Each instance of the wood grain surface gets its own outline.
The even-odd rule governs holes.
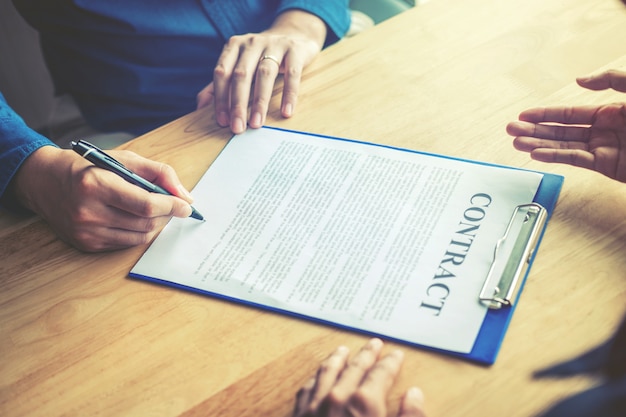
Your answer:
[[[429,417],[532,416],[559,398],[594,384],[594,379],[534,380],[531,372],[586,350],[610,336],[624,313],[626,292],[626,186],[589,171],[566,166],[541,164],[514,150],[504,126],[527,107],[557,104],[588,104],[626,100],[616,92],[589,92],[575,85],[574,78],[608,68],[626,68],[626,7],[619,0],[432,0],[325,50],[305,71],[295,117],[284,121],[278,112],[282,84],[276,86],[267,125],[386,144],[441,154],[564,174],[565,184],[495,365],[488,368],[431,352],[402,346],[407,358],[389,401],[395,411],[400,395],[410,386],[419,385],[426,394],[426,407]],[[0,225],[0,416],[290,416],[296,391],[329,352],[342,343],[356,350],[368,337],[235,304],[130,279],[126,275],[145,250],[145,246],[103,254],[84,254],[62,243],[40,219],[17,217],[2,211]],[[173,165],[186,186],[192,188],[231,136],[215,124],[211,107],[188,115],[123,146],[143,155]]]

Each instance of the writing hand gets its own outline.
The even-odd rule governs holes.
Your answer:
[[[530,153],[531,158],[543,162],[563,163],[594,170],[619,181],[626,182],[626,103],[572,107],[562,106],[529,109],[521,113],[517,122],[512,122],[507,125],[507,132],[515,137],[513,143],[516,149]],[[578,83],[586,88],[599,89],[613,88],[618,91],[626,92],[626,72],[608,71],[595,76],[578,79]]]
[[[214,69],[214,80],[197,95],[197,107],[202,108],[214,100],[217,123],[223,127],[229,126],[233,133],[241,133],[246,130],[247,123],[253,128],[259,128],[265,123],[274,84],[279,73],[284,74],[284,86],[281,107],[282,117],[292,117],[296,105],[303,68],[310,63],[322,48],[326,35],[326,27],[323,21],[316,16],[300,10],[289,10],[279,15],[270,28],[264,32],[231,37],[225,46]],[[248,104],[251,98],[250,116],[248,118]]]
[[[43,217],[63,240],[84,251],[92,252],[119,249],[149,242],[173,216],[186,218],[191,212],[191,197],[182,185],[171,167],[145,158],[128,151],[109,151],[110,154],[136,173],[168,190],[177,197],[151,193],[127,182],[115,174],[97,167],[70,150],[62,150],[52,147],[43,147],[32,154],[18,171],[12,185],[18,199],[23,205]]]
[[[371,339],[352,359],[348,359],[349,353],[346,347],[339,348],[323,361],[316,374],[298,391],[293,417],[331,417],[387,417],[386,398],[399,372],[403,358],[402,351],[396,350],[381,358],[383,343],[378,339]],[[411,388],[403,397],[398,417],[425,417],[422,410],[423,396],[419,389]]]

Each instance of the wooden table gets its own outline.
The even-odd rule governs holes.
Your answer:
[[[324,51],[305,73],[296,117],[283,121],[275,109],[270,114],[268,125],[376,142],[448,155],[559,173],[566,177],[564,188],[495,365],[486,367],[405,346],[406,362],[390,399],[393,410],[406,387],[418,384],[425,392],[430,417],[458,417],[506,415],[530,416],[571,392],[587,387],[596,381],[579,377],[561,381],[531,379],[532,371],[581,352],[609,336],[623,315],[626,292],[626,187],[594,173],[566,166],[541,164],[514,150],[504,128],[523,109],[538,105],[600,103],[625,99],[615,92],[588,92],[574,85],[574,77],[610,67],[626,67],[626,7],[617,0],[433,0]],[[0,228],[0,415],[255,416],[290,416],[295,391],[316,368],[320,360],[341,343],[356,349],[366,340],[364,336],[127,278],[130,269],[145,250],[146,246],[105,254],[83,254],[60,242],[41,220],[16,218],[2,212]],[[216,127],[210,109],[189,115],[130,143],[124,147],[174,166],[186,185],[192,187],[230,137],[229,131]],[[277,109],[281,86],[277,86],[272,108]]]

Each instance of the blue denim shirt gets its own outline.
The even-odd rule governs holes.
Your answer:
[[[104,131],[125,131],[136,134],[142,134],[196,109],[196,94],[212,81],[214,67],[225,42],[233,35],[263,31],[270,26],[278,14],[290,9],[305,10],[321,18],[328,27],[326,45],[335,42],[347,32],[350,22],[348,0],[75,0],[14,0],[15,6],[28,22],[39,31],[44,54],[58,93],[69,93],[74,97],[87,121],[95,128]]]
[[[226,40],[234,35],[261,31],[269,27],[277,15],[289,9],[301,9],[316,15],[326,22],[329,32],[325,44],[331,44],[344,35],[350,24],[348,0],[64,0],[14,0],[15,5],[24,17],[39,31],[44,54],[58,93],[70,93],[77,101],[85,117],[94,127],[103,131],[125,131],[141,134],[194,110],[196,94],[212,80],[213,69]],[[9,106],[0,93],[0,203],[6,207],[15,203],[7,199],[6,190],[16,171],[30,154],[42,146],[55,144],[26,126],[24,122]]]
[[[56,146],[53,142],[28,127],[25,123],[13,110],[7,103],[3,95],[0,92],[0,203],[4,208],[8,208],[13,210],[18,208],[18,204],[6,193],[8,185],[24,161],[36,150],[46,145]]]

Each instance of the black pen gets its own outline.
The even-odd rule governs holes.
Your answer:
[[[159,186],[152,183],[136,174],[127,168],[117,160],[107,154],[96,146],[80,139],[78,142],[72,141],[71,144],[74,151],[98,167],[108,170],[118,175],[130,183],[138,186],[147,191],[167,195],[172,195],[171,193]],[[204,220],[204,217],[192,206],[192,212],[190,217],[200,220]]]

